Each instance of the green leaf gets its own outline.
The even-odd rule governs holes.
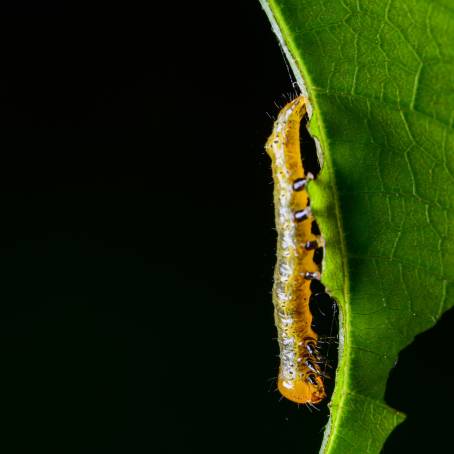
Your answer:
[[[454,5],[448,0],[410,0],[366,1],[260,0],[283,47],[303,93],[307,93],[313,110],[310,129],[319,142],[323,157],[323,169],[317,181],[310,186],[311,204],[326,242],[325,262],[322,280],[341,307],[340,359],[331,407],[331,416],[322,447],[323,453],[378,453],[388,435],[405,416],[385,405],[384,398],[387,377],[401,350],[412,341],[415,335],[433,326],[443,313],[454,304],[454,213],[453,209],[454,177],[453,147],[454,143]]]

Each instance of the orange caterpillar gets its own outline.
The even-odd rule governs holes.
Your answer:
[[[274,196],[276,227],[278,233],[277,260],[274,276],[273,299],[280,352],[280,366],[278,380],[278,388],[281,394],[288,399],[297,403],[316,404],[326,397],[317,351],[317,335],[311,328],[312,316],[309,307],[309,299],[311,295],[310,283],[312,279],[320,279],[320,268],[313,260],[314,250],[320,246],[321,238],[310,231],[314,220],[309,204],[308,194],[306,188],[308,181],[314,177],[304,170],[300,152],[300,124],[306,112],[305,99],[301,96],[288,103],[281,111],[274,125],[273,131],[266,144],[266,151],[271,156],[274,185]]]

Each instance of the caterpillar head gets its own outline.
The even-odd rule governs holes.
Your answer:
[[[278,380],[278,388],[281,394],[288,399],[296,403],[301,403],[305,404],[307,403],[316,404],[322,401],[326,396],[322,379],[323,378],[314,373],[309,373],[309,374],[289,380],[280,376]]]

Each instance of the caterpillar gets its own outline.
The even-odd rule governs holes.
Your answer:
[[[320,267],[314,261],[314,252],[322,243],[318,228],[313,228],[314,220],[307,191],[307,184],[314,176],[309,172],[305,172],[300,151],[300,124],[306,112],[305,97],[299,96],[284,107],[280,112],[274,124],[273,131],[266,144],[266,151],[271,158],[274,187],[275,220],[277,233],[277,260],[274,273],[273,298],[275,323],[277,328],[280,353],[280,363],[278,379],[278,389],[284,397],[297,403],[314,404],[321,402],[326,396],[318,351],[318,338],[312,327],[312,316],[309,306],[309,301],[311,294],[311,280],[320,280]]]

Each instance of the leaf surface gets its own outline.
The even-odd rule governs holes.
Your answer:
[[[454,6],[447,0],[338,1],[290,0],[260,0],[283,47],[302,90],[308,95],[313,111],[310,127],[312,133],[319,141],[323,157],[323,168],[317,181],[310,186],[311,204],[326,243],[325,259],[322,281],[341,307],[340,340],[340,359],[331,406],[331,416],[322,448],[322,453],[378,453],[387,437],[404,416],[385,404],[384,396],[388,375],[402,349],[412,341],[415,335],[433,326],[443,313],[454,304],[454,156]]]

